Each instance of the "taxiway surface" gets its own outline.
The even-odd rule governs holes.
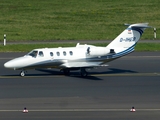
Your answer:
[[[0,98],[0,113],[1,119],[6,120],[10,119],[15,120],[27,119],[38,120],[54,119],[59,120],[65,119],[66,120],[86,120],[90,119],[95,120],[102,120],[106,119],[115,120],[134,120],[132,119],[150,120],[150,119],[154,120],[160,119],[160,93],[159,95],[160,87],[160,52],[134,52],[134,53],[111,62],[110,62],[108,67],[99,68],[94,70],[90,70],[90,75],[86,78],[81,78],[78,72],[72,72],[72,76],[65,76],[57,70],[29,70],[25,77],[20,77],[19,74],[20,71],[9,70],[4,68],[3,65],[7,60],[26,54],[24,53],[0,53]],[[27,107],[30,112],[26,114],[22,113],[23,107]],[[129,112],[129,111],[133,105],[136,109],[136,113]]]

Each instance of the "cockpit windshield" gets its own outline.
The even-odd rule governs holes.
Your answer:
[[[26,55],[28,55],[34,57],[36,57],[38,52],[39,51],[34,50],[30,52]]]

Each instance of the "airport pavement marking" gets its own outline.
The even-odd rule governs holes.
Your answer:
[[[121,74],[116,74],[112,73],[114,74],[95,74],[92,76],[112,76],[110,77],[115,76],[160,76],[160,73],[133,73],[129,74],[131,73],[127,74],[128,73],[124,74],[123,73]]]
[[[101,77],[106,76],[111,77],[120,76],[124,77],[122,76],[126,77],[124,76],[160,76],[160,73],[156,72],[157,73],[130,73],[122,74],[124,73],[120,74],[113,74],[115,73],[111,74],[92,74],[88,76],[92,76],[99,77],[97,76]],[[39,75],[33,76],[27,76],[27,75],[23,77],[19,76],[12,75],[14,76],[8,75],[9,76],[5,75],[4,76],[2,75],[1,74],[0,78],[23,78],[21,79],[25,78],[23,79],[28,78],[37,78],[42,77],[40,78],[47,77],[51,77],[49,78],[54,77],[76,77],[80,75],[73,75],[69,76],[61,75],[43,75],[37,76]]]
[[[126,111],[130,111],[130,109],[96,109],[92,108],[94,109],[46,109],[42,110],[42,109],[28,110],[30,112],[119,112]],[[160,111],[160,109],[136,109],[136,111]],[[21,112],[24,110],[0,110],[0,112]]]
[[[37,76],[26,76],[22,77],[20,76],[16,76],[12,75],[14,76],[8,75],[10,76],[4,75],[6,76],[1,75],[3,76],[0,76],[0,78],[10,78],[8,79],[13,78],[19,78],[23,79],[28,78],[42,78],[51,77],[49,78],[54,77],[63,77],[63,75],[51,75],[53,76],[50,75],[46,76],[48,75],[40,76],[35,75]]]

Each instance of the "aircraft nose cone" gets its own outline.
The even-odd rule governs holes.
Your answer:
[[[11,62],[6,62],[4,65],[5,68],[11,68],[12,67],[10,63]]]
[[[25,64],[27,60],[28,62],[28,58],[20,57],[18,58],[16,58],[9,61],[4,64],[4,67],[7,68],[14,69],[15,70],[19,68],[23,68],[24,66],[24,62]]]
[[[4,65],[5,68],[15,69],[16,65],[15,67],[15,62],[11,60],[11,61],[6,62]]]

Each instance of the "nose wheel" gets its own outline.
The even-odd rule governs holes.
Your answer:
[[[25,75],[25,71],[21,71],[20,74],[21,77],[24,77]]]

